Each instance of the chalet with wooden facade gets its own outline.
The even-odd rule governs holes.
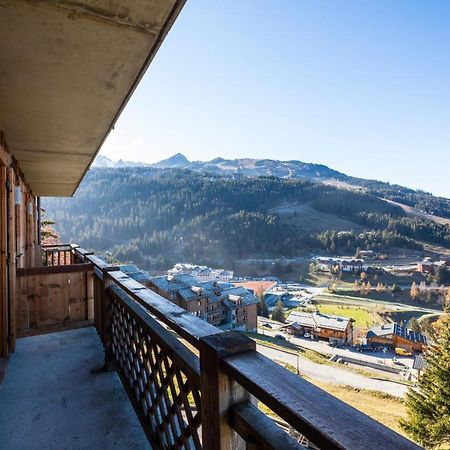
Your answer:
[[[426,347],[427,339],[423,334],[413,331],[397,323],[390,323],[372,327],[368,330],[366,338],[369,345],[384,345],[393,348],[399,347],[411,352],[422,352],[425,345]]]
[[[363,448],[367,450],[378,448],[415,449],[417,445],[256,352],[256,343],[238,331],[222,331],[156,293],[95,254],[73,244],[43,246],[40,237],[40,196],[72,196],[177,18],[185,2],[181,0],[49,0],[31,1],[1,0],[0,11],[0,403],[0,445],[1,449],[90,448],[94,449],[137,448],[168,449],[302,449],[297,436],[323,449]],[[276,422],[258,407],[261,401],[280,418]]]
[[[288,325],[285,327],[287,331],[293,334],[301,334],[308,333],[314,338],[327,340],[331,343],[335,343],[341,345],[351,345],[353,342],[353,324],[354,320],[350,318],[324,314],[317,312],[312,313],[297,311],[293,311],[287,318]]]

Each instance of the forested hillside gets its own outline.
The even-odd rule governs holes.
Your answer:
[[[115,162],[102,155],[98,156],[94,164],[95,167],[101,167],[112,168],[144,166],[158,168],[176,168],[220,175],[239,175],[251,177],[268,176],[274,176],[280,178],[290,178],[316,182],[322,182],[340,185],[351,188],[415,208],[419,211],[450,219],[450,199],[436,196],[426,192],[418,191],[402,186],[381,181],[364,179],[352,176],[339,172],[321,164],[308,163],[296,160],[283,161],[268,159],[261,159],[243,158],[231,160],[218,157],[210,161],[190,161],[183,155],[179,153],[169,158],[152,165],[120,160]]]
[[[296,179],[284,179],[273,177],[231,177],[174,169],[160,169],[145,167],[124,167],[111,169],[93,169],[86,176],[74,198],[60,198],[44,199],[43,204],[48,216],[54,219],[62,240],[80,243],[83,247],[110,252],[123,261],[133,261],[145,267],[164,268],[179,258],[195,261],[229,261],[233,259],[252,256],[269,256],[274,257],[306,254],[317,251],[333,253],[354,252],[357,247],[386,251],[394,247],[422,249],[421,241],[450,247],[450,231],[448,226],[423,219],[408,217],[403,209],[371,194],[341,189],[329,185]],[[288,224],[270,210],[282,204],[306,203],[316,210],[334,214],[358,225],[360,231],[356,232],[351,229],[334,229],[332,223],[327,231],[316,233],[302,226],[301,215],[295,226]]]

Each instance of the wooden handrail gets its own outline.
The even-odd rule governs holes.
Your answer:
[[[90,263],[83,263],[79,264],[61,265],[45,266],[41,266],[25,268],[19,268],[15,271],[18,277],[22,276],[37,275],[54,274],[69,273],[87,271],[92,271],[95,267]]]
[[[222,360],[222,368],[227,374],[308,439],[320,448],[333,449],[369,449],[392,448],[397,450],[420,449],[414,443],[333,396],[300,377],[285,369],[258,352],[250,352],[241,355],[229,357]]]
[[[40,246],[44,249],[48,249],[53,248],[57,249],[62,248],[67,248],[67,250],[69,250],[73,249],[73,248],[72,244],[68,243],[64,243],[62,244],[43,244]]]
[[[195,442],[194,448],[208,448],[214,445],[214,450],[228,447],[233,432],[238,433],[249,445],[269,449],[281,448],[286,449],[301,448],[268,417],[255,408],[255,398],[263,403],[313,444],[324,449],[365,449],[394,448],[398,450],[419,449],[417,445],[255,351],[254,341],[241,334],[221,331],[145,287],[102,259],[79,248],[74,248],[74,255],[94,268],[96,287],[95,322],[105,347],[105,357],[118,367],[119,375],[142,422],[142,413],[148,418],[149,410],[144,407],[143,387],[153,385],[156,393],[155,402],[164,401],[170,403],[171,414],[166,425],[143,423],[144,428],[156,447],[169,448],[172,437],[165,427],[177,430],[177,421],[187,421],[192,429],[183,431]],[[181,402],[186,407],[186,393],[179,390],[173,379],[176,372],[179,382],[185,379],[191,390],[197,391],[200,379],[203,444],[196,440],[199,416],[188,404],[188,411],[182,410]],[[161,325],[158,320],[199,350],[200,357],[194,355],[171,333]],[[225,410],[229,431],[219,439],[210,430],[223,430]],[[187,442],[185,437],[178,436],[177,446]],[[152,347],[152,357],[147,353],[148,347]],[[155,377],[149,385],[148,376]],[[144,364],[154,365],[144,370]],[[182,372],[186,378],[181,378],[178,371]],[[196,391],[194,396],[199,407]],[[172,401],[174,395],[179,403]],[[211,408],[217,412],[210,415]]]
[[[107,273],[107,277],[128,294],[136,301],[143,306],[163,323],[177,333],[192,345],[198,347],[198,341],[202,337],[222,332],[209,323],[202,320],[190,313],[186,310],[178,306],[131,278],[121,271],[111,271]]]

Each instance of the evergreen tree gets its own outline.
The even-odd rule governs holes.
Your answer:
[[[415,332],[422,332],[421,326],[419,322],[416,317],[412,317],[409,321],[408,324],[408,328]]]
[[[398,286],[395,282],[392,287],[392,294],[394,295],[401,292],[402,290],[400,286]]]
[[[410,436],[426,448],[435,448],[450,444],[450,316],[448,307],[440,320],[434,343],[430,343],[425,353],[427,365],[422,376],[418,379],[417,388],[411,388],[407,394],[406,405],[408,413],[408,418],[401,421],[401,425]]]
[[[257,306],[258,315],[264,317],[268,318],[269,317],[269,313],[267,305],[265,301],[264,296],[262,293],[260,296],[259,294],[259,302]]]
[[[284,323],[285,321],[285,314],[283,308],[283,304],[281,300],[278,300],[274,309],[272,313],[272,319],[276,321]]]

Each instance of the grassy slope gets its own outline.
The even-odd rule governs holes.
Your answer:
[[[336,215],[317,211],[311,205],[304,203],[296,203],[294,204],[284,205],[271,209],[270,212],[278,214],[283,223],[297,226],[303,230],[313,233],[317,233],[332,229],[335,230],[353,230],[356,232],[362,232],[367,227],[364,227],[351,221],[341,218]]]
[[[368,328],[377,322],[367,309],[362,308],[357,306],[353,307],[347,305],[331,304],[319,304],[317,306],[320,312],[326,314],[331,314],[339,316],[351,318],[355,320],[354,326],[360,328]]]
[[[406,409],[403,401],[394,397],[373,391],[356,389],[349,387],[330,384],[320,382],[310,379],[309,381],[319,387],[348,404],[390,428],[401,434],[405,435],[399,424],[399,419],[406,417]]]
[[[403,400],[386,394],[374,391],[361,389],[357,389],[350,387],[331,384],[315,380],[309,377],[303,377],[313,384],[360,411],[395,431],[405,436],[406,435],[399,425],[399,420],[406,417],[406,409]],[[275,414],[264,405],[260,404],[260,407],[266,414],[273,415]],[[294,374],[296,369],[288,364],[280,363]]]

